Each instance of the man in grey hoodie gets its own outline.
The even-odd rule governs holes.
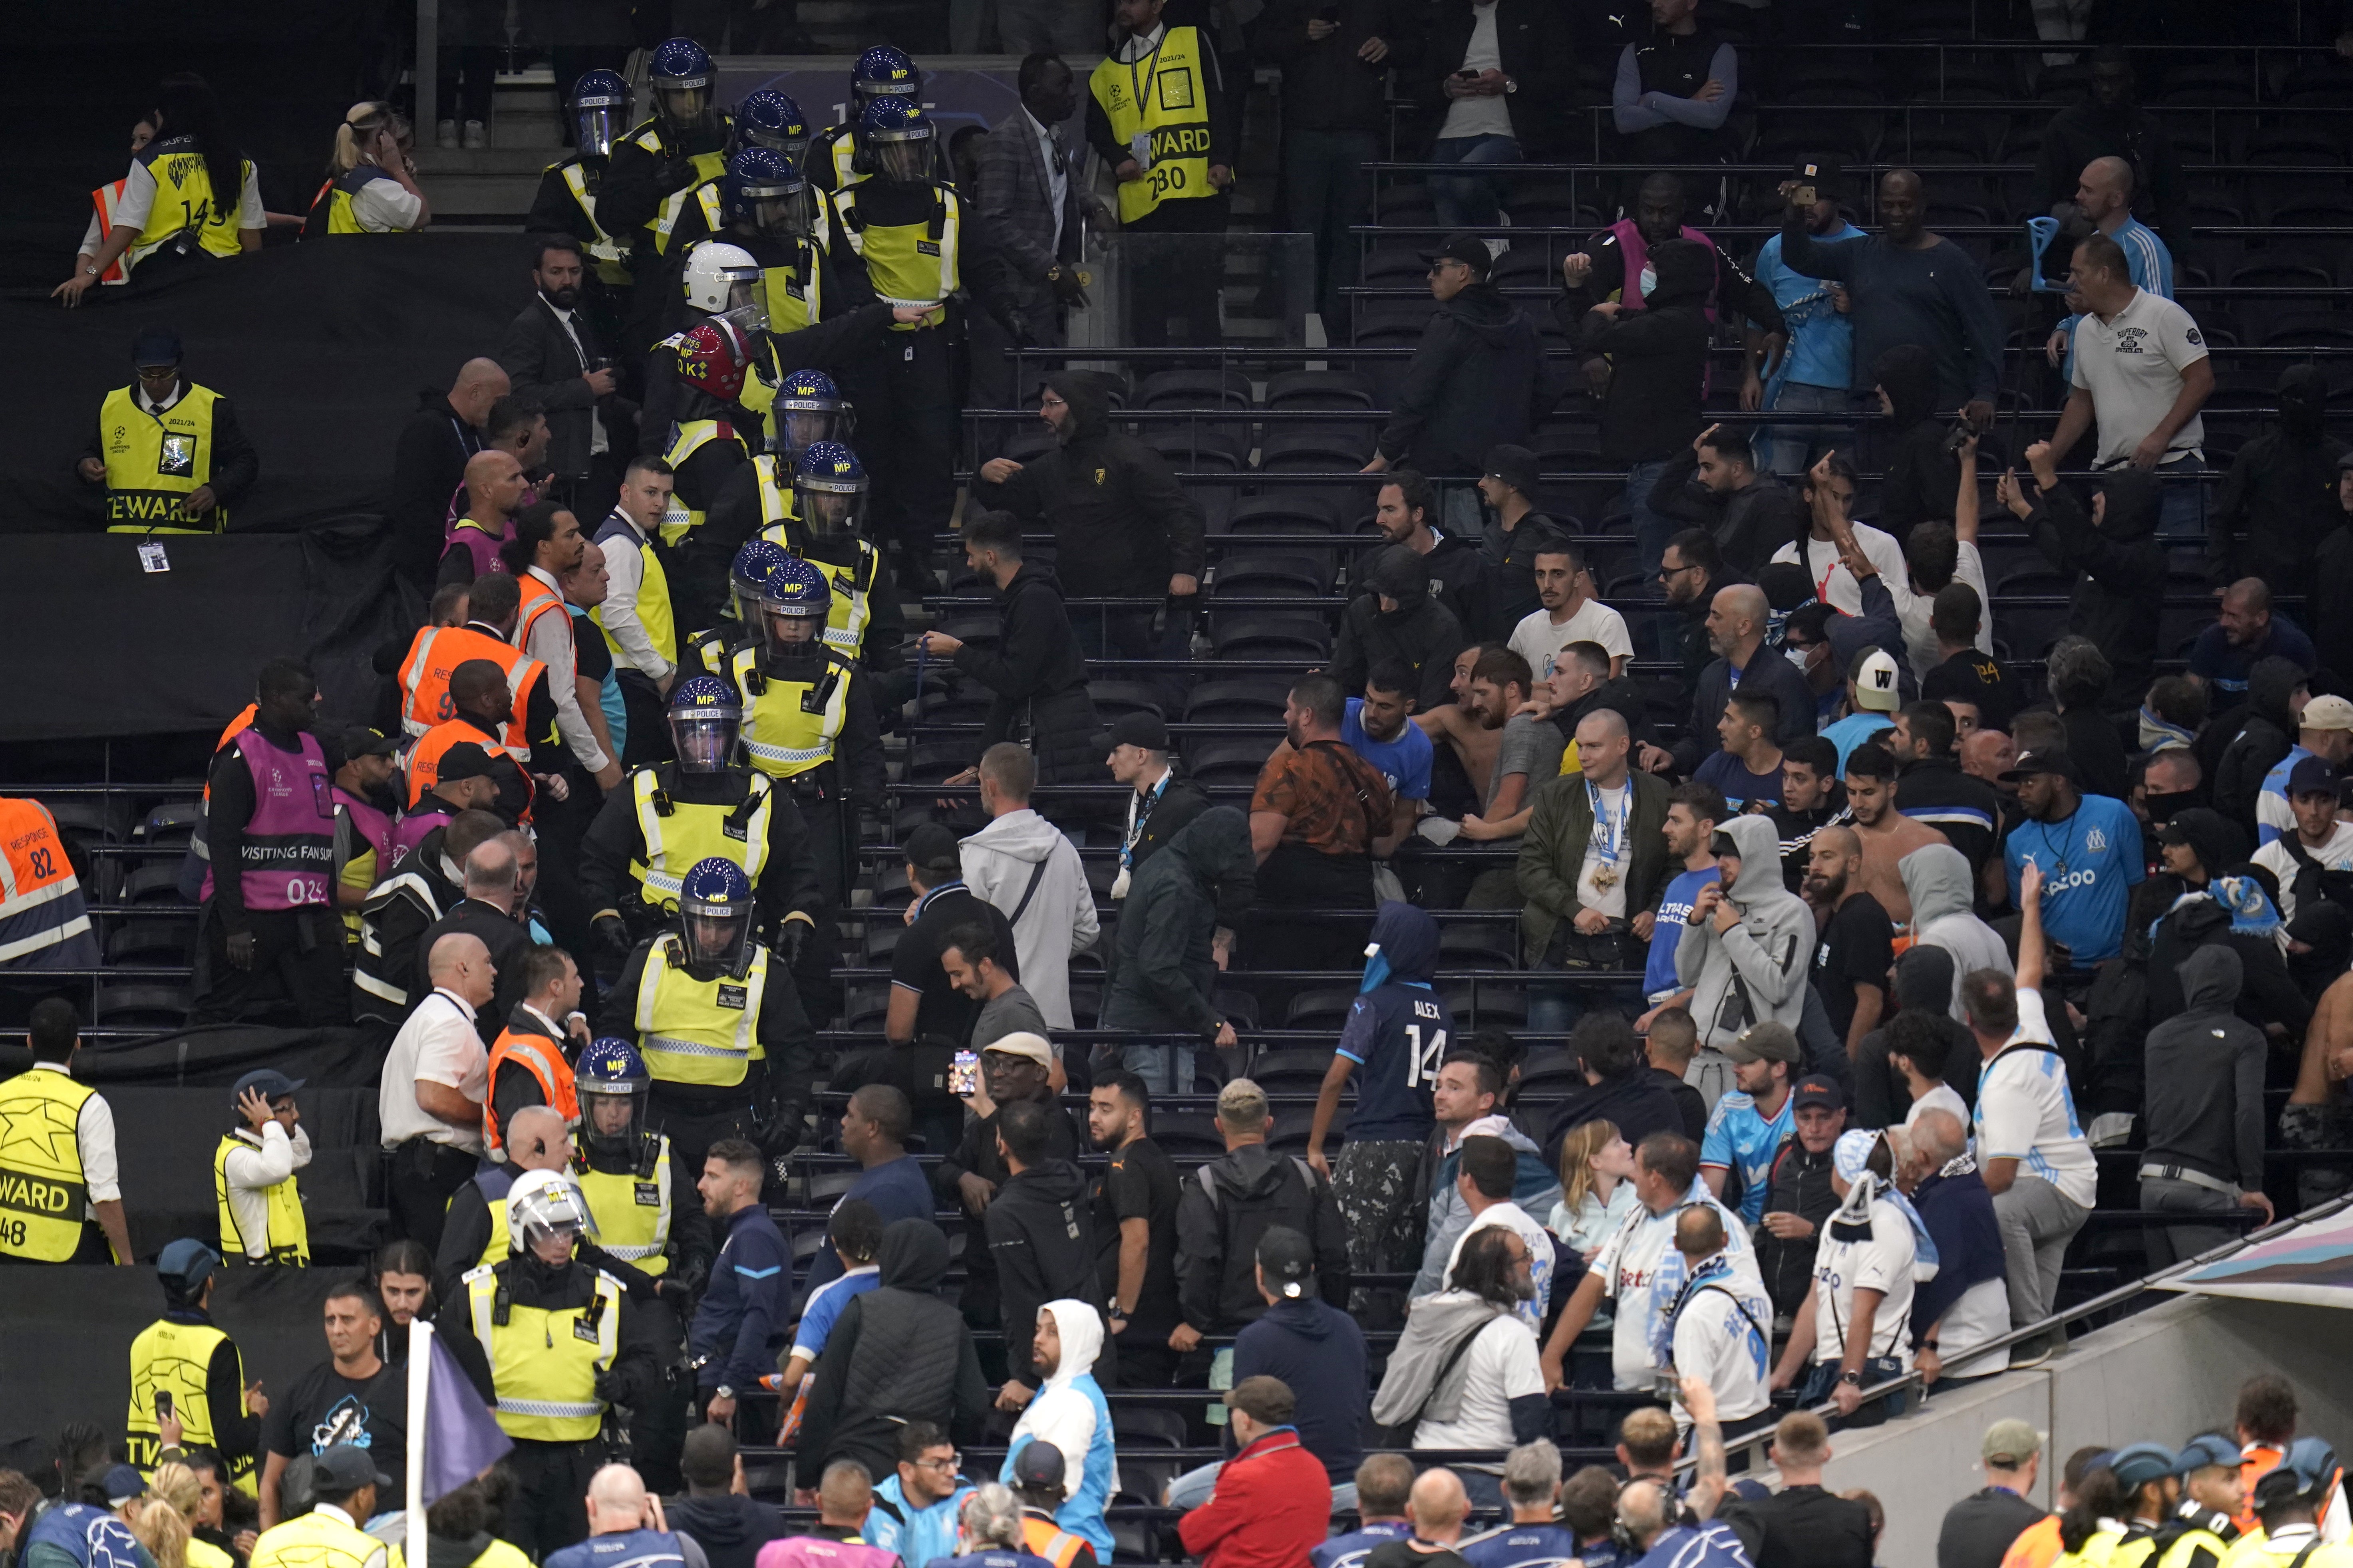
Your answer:
[[[1752,1024],[1769,1018],[1799,1030],[1803,1020],[1815,931],[1813,914],[1804,901],[1788,890],[1781,871],[1777,828],[1768,816],[1739,816],[1716,829],[1711,847],[1718,861],[1719,880],[1700,889],[1676,949],[1677,981],[1694,991],[1691,1010],[1704,1045],[1722,1050]]]
[[[2269,1221],[2273,1205],[2262,1189],[2264,1171],[2263,1097],[2266,1045],[2264,1034],[2234,1013],[2244,978],[2240,955],[2227,945],[2196,947],[2181,962],[2179,972],[2187,1009],[2152,1026],[2147,1037],[2145,1089],[2146,1152],[2137,1172],[2143,1209],[2197,1214],[2253,1207]],[[2146,1231],[2150,1264],[2160,1268],[2197,1255],[2241,1234],[2233,1227],[2176,1224]]]
[[[1988,968],[2008,974],[2015,973],[2009,951],[2001,937],[1973,913],[1973,886],[1967,857],[1952,846],[1941,843],[1917,848],[1898,861],[1898,871],[1912,906],[1913,945],[1939,948],[1951,954],[1953,984],[1948,1012],[1955,1021],[1967,1023],[1960,990],[1961,977]]]
[[[1020,981],[1052,1029],[1074,1028],[1069,978],[1069,956],[1095,943],[1100,931],[1093,896],[1077,850],[1061,832],[1029,806],[1036,774],[1036,759],[1027,747],[1002,742],[985,751],[977,769],[981,800],[992,821],[979,832],[961,840],[959,853],[964,880],[975,894],[1004,912],[1014,930]]]

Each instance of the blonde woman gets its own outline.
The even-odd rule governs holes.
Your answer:
[[[1603,1119],[1579,1123],[1564,1137],[1558,1159],[1563,1198],[1554,1205],[1547,1223],[1554,1235],[1577,1249],[1588,1264],[1634,1206],[1632,1152],[1614,1123]]]
[[[202,1487],[195,1469],[185,1464],[171,1460],[158,1466],[150,1478],[146,1493],[125,1506],[123,1512],[126,1523],[160,1568],[233,1568],[233,1560],[227,1551],[193,1536],[193,1521],[202,1501]]]
[[[411,160],[413,135],[409,123],[385,102],[367,101],[353,105],[337,132],[327,180],[313,201],[304,236],[398,233],[420,229],[431,221],[430,206],[417,182]]]

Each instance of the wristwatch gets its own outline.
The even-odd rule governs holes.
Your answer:
[[[1515,93],[1517,89],[1517,84],[1515,79],[1506,76],[1504,85],[1504,90],[1507,95]]]
[[[1840,1384],[1861,1387],[1863,1381],[1862,1373],[1859,1370],[1846,1370],[1841,1372],[1838,1380]]]
[[[95,277],[100,276],[100,269],[94,262],[86,262],[82,269],[85,276]]]
[[[716,1388],[715,1396],[722,1399],[732,1400],[735,1398],[735,1392],[732,1386],[723,1384]]]

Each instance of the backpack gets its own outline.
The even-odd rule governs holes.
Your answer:
[[[1260,1241],[1267,1230],[1277,1226],[1288,1226],[1313,1239],[1319,1177],[1303,1158],[1291,1155],[1287,1163],[1298,1180],[1282,1182],[1268,1195],[1229,1202],[1219,1190],[1213,1163],[1198,1167],[1196,1177],[1218,1222],[1224,1265],[1219,1297],[1222,1307],[1238,1279],[1256,1300],[1251,1277]]]

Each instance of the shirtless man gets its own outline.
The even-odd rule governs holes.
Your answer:
[[[1481,800],[1488,799],[1504,722],[1528,697],[1529,673],[1525,661],[1509,649],[1493,645],[1480,645],[1465,650],[1457,659],[1458,679],[1450,685],[1456,694],[1455,701],[1427,713],[1413,714],[1413,721],[1434,741],[1446,742],[1454,752]],[[1469,669],[1463,668],[1464,658],[1472,659]]]
[[[1855,888],[1872,894],[1899,929],[1909,927],[1913,908],[1899,872],[1899,861],[1918,847],[1948,842],[1943,833],[1902,815],[1896,808],[1895,763],[1892,753],[1875,742],[1865,742],[1850,755],[1844,779],[1852,826],[1862,847],[1862,862]]]

